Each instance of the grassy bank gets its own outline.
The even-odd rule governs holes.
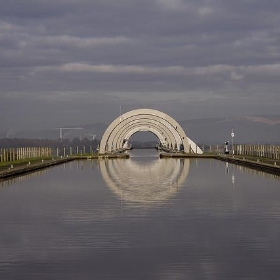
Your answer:
[[[11,168],[12,165],[14,167],[12,168],[19,167],[29,165],[29,163],[32,164],[37,163],[35,164],[40,163],[43,161],[49,161],[53,159],[50,157],[41,157],[39,158],[24,159],[20,160],[5,162],[0,162],[0,170],[7,169],[7,168]]]

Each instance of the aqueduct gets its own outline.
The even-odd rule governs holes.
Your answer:
[[[170,116],[160,111],[151,109],[137,109],[125,113],[114,120],[107,128],[101,140],[99,150],[99,154],[105,154],[117,152],[123,150],[126,143],[132,135],[140,131],[147,131],[152,133],[157,136],[161,147],[162,147],[168,151],[183,151],[187,153],[202,153],[201,149],[189,138],[188,138],[180,125]]]

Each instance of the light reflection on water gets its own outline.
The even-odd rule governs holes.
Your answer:
[[[166,159],[160,159],[157,153],[151,153],[150,149],[148,154],[146,149],[140,153],[131,152],[131,159],[129,160],[118,159],[110,160],[101,160],[99,165],[102,176],[107,186],[121,199],[122,203],[129,203],[131,207],[137,206],[146,207],[157,204],[161,204],[172,197],[185,182],[189,171],[189,160],[176,159],[172,160]],[[137,160],[142,154],[144,155],[141,161]]]
[[[46,171],[1,182],[0,197],[0,279],[279,279],[280,271],[280,190],[279,177],[218,161],[205,159],[190,160],[170,159],[160,159],[154,150],[133,150],[131,158],[126,160],[77,161],[47,169]]]

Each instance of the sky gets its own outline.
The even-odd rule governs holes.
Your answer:
[[[168,114],[178,121],[189,119],[255,115],[280,115],[280,0],[97,0],[0,0],[0,131],[30,129],[50,129],[58,127],[73,126],[100,122],[109,124],[122,113],[139,108],[148,108],[160,110]]]

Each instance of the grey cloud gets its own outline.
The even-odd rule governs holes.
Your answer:
[[[55,119],[62,123],[77,122],[87,122],[91,119],[107,122],[115,116],[115,110],[121,103],[127,110],[145,106],[167,111],[176,115],[181,119],[192,117],[222,116],[226,114],[269,113],[278,114],[277,106],[280,102],[279,88],[280,60],[280,2],[275,0],[236,1],[158,0],[121,0],[117,1],[109,0],[65,0],[49,1],[45,0],[7,1],[2,0],[0,14],[0,116],[7,116],[9,120],[1,123],[0,127],[21,126],[17,121],[18,116],[22,119],[22,126],[43,122],[46,126],[54,123]],[[40,111],[53,113],[51,118],[40,115]]]

